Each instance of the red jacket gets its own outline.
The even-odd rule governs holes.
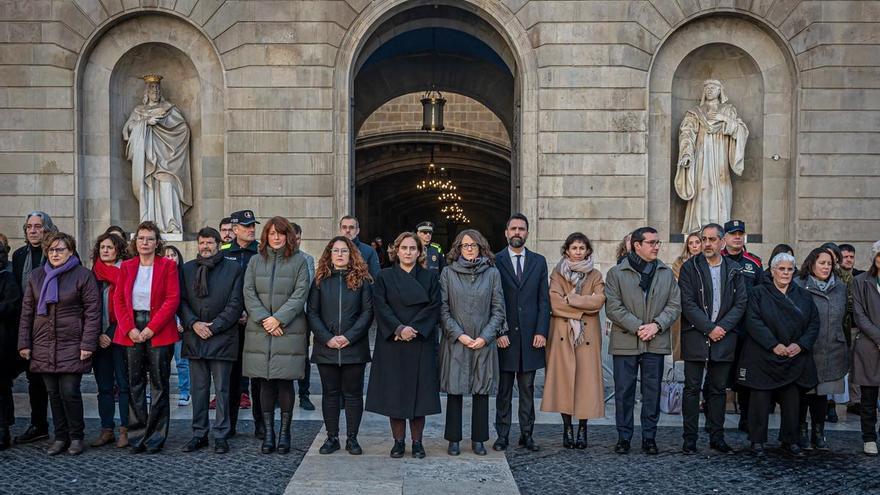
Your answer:
[[[175,262],[157,255],[154,261],[151,287],[150,320],[147,325],[156,335],[149,341],[154,348],[174,344],[179,338],[175,316],[180,300],[179,279]],[[132,294],[139,267],[139,257],[137,256],[122,263],[119,282],[114,295],[114,309],[118,324],[113,341],[118,344],[129,347],[135,345],[128,336],[129,331],[135,328]]]

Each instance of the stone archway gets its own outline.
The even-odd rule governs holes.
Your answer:
[[[679,232],[682,225],[675,225],[676,215],[681,206],[672,204],[677,199],[671,191],[673,171],[678,151],[677,143],[680,114],[688,96],[686,90],[673,90],[673,84],[692,83],[702,77],[708,79],[706,57],[739,65],[735,67],[719,68],[720,74],[714,78],[733,77],[735,90],[748,108],[738,108],[741,114],[748,114],[761,134],[750,140],[745,152],[753,170],[738,185],[747,189],[734,194],[742,202],[751,203],[734,209],[734,214],[753,215],[761,231],[752,231],[753,243],[771,243],[786,242],[794,238],[795,202],[795,168],[792,160],[795,155],[796,123],[794,117],[797,95],[796,72],[793,59],[778,40],[756,22],[745,18],[722,15],[714,15],[695,19],[672,32],[657,51],[650,70],[649,87],[648,223],[662,231]],[[681,234],[673,234],[670,240],[680,242]]]
[[[470,0],[462,1],[440,0],[385,0],[372,3],[355,19],[342,42],[337,58],[335,89],[335,169],[336,184],[335,209],[337,218],[352,211],[354,194],[354,142],[356,134],[353,100],[354,79],[360,67],[358,63],[360,55],[377,48],[370,35],[381,31],[381,25],[396,15],[427,5],[449,7],[474,15],[491,28],[492,36],[486,39],[489,46],[498,46],[501,40],[507,49],[502,57],[505,61],[515,63],[511,134],[513,170],[512,183],[512,207],[534,218],[537,213],[538,168],[537,163],[537,62],[527,34],[510,10],[500,2],[493,0]],[[407,29],[437,25],[428,20],[407,19]],[[443,25],[454,29],[461,19]],[[537,224],[531,234],[537,238]]]
[[[137,225],[136,203],[131,192],[130,171],[127,176],[121,133],[121,125],[143,88],[136,77],[149,72],[164,73],[163,92],[181,109],[191,128],[191,159],[194,206],[184,218],[184,230],[192,232],[200,226],[215,221],[212,211],[224,211],[225,191],[224,82],[222,65],[212,44],[198,29],[180,18],[163,14],[145,13],[122,19],[91,40],[78,63],[76,83],[77,143],[78,236],[87,239],[95,238],[107,225],[118,224],[129,230]]]

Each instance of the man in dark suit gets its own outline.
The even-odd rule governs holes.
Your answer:
[[[497,396],[495,425],[498,438],[492,448],[497,451],[503,451],[507,449],[512,417],[512,395],[514,380],[518,385],[520,434],[519,445],[535,452],[540,449],[531,436],[535,419],[534,396],[535,371],[545,367],[545,347],[550,321],[550,311],[547,262],[543,256],[525,248],[528,232],[528,218],[517,212],[508,219],[505,234],[509,246],[495,255],[497,266],[501,276],[506,306],[506,320],[509,332],[497,340],[499,350],[500,378]]]

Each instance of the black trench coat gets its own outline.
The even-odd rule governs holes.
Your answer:
[[[374,310],[377,322],[377,334],[365,406],[366,410],[394,418],[409,419],[441,413],[436,347],[436,332],[440,317],[441,291],[438,277],[435,272],[416,266],[409,274],[396,265],[382,270],[373,287]],[[418,332],[418,336],[409,342],[394,341],[396,334],[404,326],[411,326]]]

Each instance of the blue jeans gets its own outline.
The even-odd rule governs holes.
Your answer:
[[[190,396],[190,383],[189,360],[181,357],[182,341],[178,341],[174,347],[174,358],[178,374],[178,387],[179,395],[184,396]]]
[[[664,361],[664,355],[651,353],[631,356],[617,355],[613,356],[613,363],[615,394],[615,416],[619,439],[629,441],[633,438],[634,426],[634,415],[636,383],[640,373],[642,398],[641,416],[642,440],[654,440],[656,433],[660,410],[660,399],[662,376]]]
[[[116,406],[113,389],[115,384],[118,389],[118,396],[120,426],[129,427],[129,385],[127,365],[124,347],[112,343],[109,348],[100,348],[94,353],[92,361],[94,374],[98,390],[97,396],[99,413],[102,428],[113,428]]]

